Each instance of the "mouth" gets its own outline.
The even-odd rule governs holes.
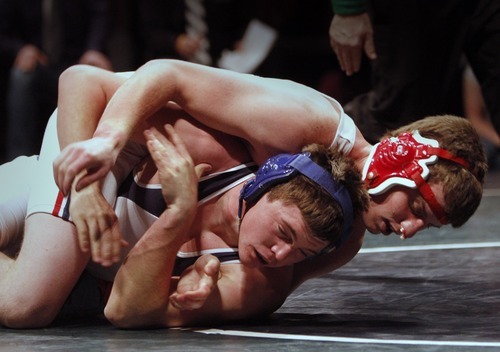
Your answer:
[[[388,220],[384,220],[384,225],[382,231],[383,235],[388,236],[392,233],[394,233],[395,232],[390,223]]]

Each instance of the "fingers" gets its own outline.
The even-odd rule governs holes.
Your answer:
[[[96,171],[92,170],[87,170],[85,176],[81,177],[75,185],[76,192],[77,191],[79,191],[105,176],[107,172],[105,169],[101,168],[100,169],[96,169]]]
[[[208,285],[201,285],[196,291],[192,291],[186,292],[181,294],[176,292],[170,296],[170,301],[172,305],[176,308],[180,310],[193,310],[201,308],[204,305],[212,290]]]
[[[190,155],[184,143],[180,137],[175,131],[172,125],[168,124],[164,126],[168,138],[172,143],[175,147],[179,153],[181,155],[186,158],[190,159]]]
[[[364,44],[364,51],[368,58],[372,60],[375,60],[377,57],[376,51],[373,38],[373,35],[368,35]]]
[[[161,169],[167,167],[167,159],[174,149],[172,144],[168,141],[166,137],[159,133],[154,127],[145,131],[144,134],[147,140],[147,146],[150,154],[158,168]]]
[[[122,235],[117,221],[116,221],[109,232],[110,233],[109,240],[105,242],[103,255],[104,254],[110,264],[110,265],[119,261],[121,257],[121,250],[123,245]]]
[[[164,127],[166,135],[161,134],[157,129],[153,127],[148,129],[144,133],[148,141],[157,142],[160,144],[153,144],[154,147],[162,146],[167,149],[175,148],[180,155],[184,156],[190,156],[184,143],[180,137],[175,131],[172,125],[166,124]]]
[[[369,59],[376,59],[376,54],[373,39],[373,31],[371,21],[367,13],[361,13],[360,15],[348,16],[335,15],[331,23],[329,32],[331,45],[337,57],[341,69],[349,76],[360,71],[363,52],[367,55]]]
[[[210,164],[204,163],[202,163],[197,165],[196,164],[195,169],[196,175],[198,179],[204,174],[205,174],[211,171],[212,167]]]
[[[122,236],[117,219],[100,219],[97,221],[91,222],[79,221],[75,221],[75,225],[77,228],[78,239],[80,247],[83,252],[91,251],[91,256],[93,261],[102,265],[103,266],[109,266],[121,260],[121,248],[128,245],[128,243],[122,239]]]
[[[340,54],[340,50],[337,44],[337,43],[332,40],[331,41],[331,46],[337,58],[337,60],[342,71],[345,71],[344,67],[344,63],[341,55]]]
[[[110,266],[120,260],[121,249],[126,242],[122,240],[122,236],[117,219],[100,219],[101,223],[98,224],[98,228],[91,236],[92,257],[95,262],[99,263],[103,266]]]
[[[120,262],[121,258],[121,249],[128,246],[128,242],[122,239],[121,231],[117,228],[113,228],[104,233],[100,240],[95,243],[100,242],[100,245],[96,247],[95,251],[92,251],[94,261],[105,267],[107,267],[119,262]]]
[[[66,195],[68,194],[71,188],[72,181],[75,177],[76,173],[70,165],[68,165],[72,159],[68,152],[64,150],[53,162],[53,172],[55,181],[57,185],[63,194]]]
[[[354,49],[356,50],[351,50],[350,60],[349,71],[348,75],[351,75],[360,71],[362,56],[362,52],[361,47],[359,48]]]
[[[213,255],[209,254],[205,254],[198,258],[194,264],[194,268],[199,274],[203,280],[204,276],[210,279],[214,282],[217,281],[220,267],[220,262],[218,258]]]
[[[147,141],[150,141],[159,142],[160,145],[168,146],[171,144],[166,137],[158,131],[155,127],[152,127],[144,131],[144,135],[145,135]]]
[[[85,169],[84,166],[88,160],[84,157],[79,158],[76,154],[71,151],[67,151],[65,150],[53,161],[53,168],[54,178],[56,183],[63,194],[65,195],[69,194],[73,182],[75,178],[80,171]],[[80,187],[78,190],[82,189],[81,182],[87,185],[95,181],[96,177],[90,174],[87,178],[94,179],[90,183],[83,174],[82,177],[79,181]]]
[[[347,76],[351,76],[354,72],[354,68],[355,64],[352,59],[352,54],[351,50],[342,50],[342,55],[344,64],[343,67],[345,68],[343,68]]]
[[[82,189],[101,178],[103,178],[112,167],[119,151],[114,143],[108,139],[95,137],[91,139],[75,143],[66,147],[53,162],[53,172],[55,181],[62,193],[66,196],[71,191],[71,187],[74,183],[75,178],[79,176],[80,180],[74,185],[77,191]]]
[[[350,76],[359,71],[361,64],[361,46],[356,46],[354,47],[345,47],[338,49],[337,57],[339,58],[339,62],[342,70],[346,73],[347,76]]]
[[[103,264],[103,260],[101,254],[101,242],[95,237],[96,235],[95,231],[91,231],[90,243],[92,260],[97,263]]]
[[[144,133],[147,140],[148,149],[155,160],[155,162],[162,163],[162,159],[171,154],[176,153],[189,160],[191,159],[186,147],[182,140],[171,125],[166,124],[165,127],[166,136],[162,134],[154,127],[147,130]]]
[[[85,222],[75,221],[75,225],[77,229],[77,233],[79,244],[81,251],[85,253],[89,251],[90,249],[90,237],[88,229]]]
[[[162,134],[154,127],[145,131],[145,135],[148,142],[148,148],[152,157],[158,167],[164,166],[165,161],[169,154],[175,152],[191,162],[191,157],[183,141],[175,131],[172,125],[167,124],[163,127],[165,128],[166,136]],[[198,179],[205,173],[209,172],[212,168],[211,164],[203,163],[195,166],[195,171]]]
[[[181,310],[192,310],[201,308],[206,302],[211,294],[216,288],[220,273],[220,261],[212,255],[202,255],[195,263],[191,271],[186,274],[186,277],[181,277],[181,281],[177,287],[177,291],[170,296],[170,301],[173,306]],[[193,282],[187,289],[183,288],[182,280],[190,276]]]
[[[204,273],[215,283],[219,278],[220,262],[216,257],[210,256],[203,268]]]
[[[75,184],[75,190],[79,191],[98,180],[102,178],[106,175],[106,170],[102,168],[98,169],[87,169],[83,168],[83,163],[74,163],[74,164],[67,167],[61,167],[56,170],[54,165],[54,174],[56,183],[59,187],[61,191],[65,196],[69,194],[71,190],[72,185],[78,175],[77,172],[83,172],[79,178]]]
[[[354,73],[359,71],[361,59],[361,48],[358,46],[353,47],[332,42],[332,47],[337,57],[341,70],[345,72],[349,77]]]

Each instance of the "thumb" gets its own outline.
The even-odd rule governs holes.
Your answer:
[[[212,166],[210,164],[206,163],[201,163],[195,166],[195,172],[198,178],[199,179],[203,174],[209,172],[211,169],[212,171]]]
[[[215,257],[211,257],[208,261],[204,267],[204,272],[208,277],[212,277],[213,279],[217,279],[219,275],[220,261],[216,258]]]

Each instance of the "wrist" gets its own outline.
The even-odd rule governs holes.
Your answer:
[[[166,210],[161,214],[158,220],[165,231],[170,231],[173,229],[179,230],[184,229],[188,230],[191,226],[194,220],[196,213],[196,207],[188,208],[184,209],[179,207],[172,206],[168,206]]]
[[[76,189],[76,185],[80,182],[81,179],[87,175],[87,170],[85,169],[78,174],[74,177],[71,187],[71,191],[72,195],[81,195],[90,194],[101,193],[100,181],[96,181],[77,191]]]
[[[160,216],[150,227],[145,234],[139,241],[136,246],[141,252],[148,251],[160,248],[169,248],[176,252],[183,244],[189,240],[189,230],[195,216],[190,217],[185,214],[183,215],[165,210]]]
[[[99,124],[99,125],[94,133],[93,137],[98,138],[106,139],[111,146],[113,150],[121,150],[125,145],[128,139],[128,135],[126,126],[121,126],[118,124],[109,125],[106,123]]]

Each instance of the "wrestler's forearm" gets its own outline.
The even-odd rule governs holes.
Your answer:
[[[107,105],[94,134],[94,137],[103,137],[111,140],[121,149],[125,144],[134,134],[145,129],[146,120],[162,108],[169,101],[174,99],[174,94],[176,87],[176,82],[174,70],[169,69],[169,65],[164,65],[160,71],[153,65],[145,65],[137,70],[116,92]]]
[[[306,144],[317,143],[328,146],[332,144],[341,120],[341,109],[336,108],[335,104],[320,93],[312,89],[290,81],[252,76],[174,60],[154,60],[139,68],[116,92],[105,109],[94,136],[112,140],[114,144],[121,147],[132,134],[143,129],[143,123],[169,102],[173,102],[203,124],[220,131],[246,140],[251,146],[250,150],[255,161],[260,162],[275,154],[283,152],[299,152]],[[358,161],[361,170],[369,151],[370,146],[356,128],[356,139],[350,155]]]
[[[171,285],[171,276],[177,252],[185,240],[185,235],[193,219],[188,217],[180,221],[170,218],[165,212],[159,220],[154,223],[131,251],[116,276],[110,296],[105,309],[105,315],[114,325],[125,328],[135,328],[151,326],[164,326],[167,315]]]
[[[256,161],[262,161],[277,153],[284,152],[299,152],[306,144],[319,143],[328,146],[332,143],[340,120],[340,114],[324,96],[315,90],[290,81],[253,76],[174,60],[154,60],[140,68],[123,84],[110,101],[97,128],[95,135],[113,139],[117,145],[121,145],[138,128],[139,124],[170,102],[174,102],[198,121],[214,129],[246,140],[251,146],[252,155]]]

